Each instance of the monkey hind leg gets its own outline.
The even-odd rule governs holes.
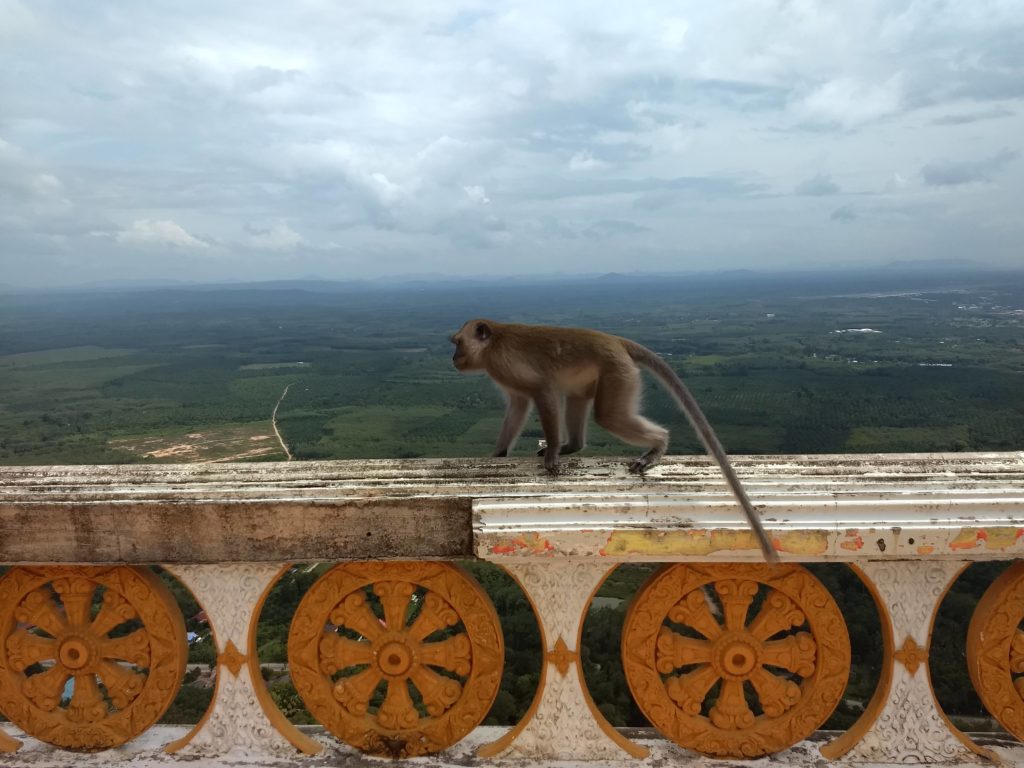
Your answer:
[[[644,474],[646,470],[660,461],[666,451],[663,450],[659,451],[655,449],[651,449],[630,463],[628,469],[629,472],[635,474]]]
[[[629,467],[630,472],[641,473],[658,462],[667,451],[669,440],[669,431],[639,414],[639,374],[636,378],[623,381],[607,382],[603,381],[598,391],[594,406],[595,419],[599,425],[626,443],[649,448],[642,456],[632,462]]]
[[[626,442],[636,445],[650,446],[646,452],[629,464],[629,472],[636,474],[642,474],[649,468],[659,462],[666,452],[668,447],[669,435],[668,431],[659,425],[644,418],[638,416],[635,424],[631,425],[633,438],[628,437],[620,432],[611,431]]]

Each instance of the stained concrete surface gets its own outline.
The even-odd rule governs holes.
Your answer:
[[[363,755],[348,748],[318,728],[310,728],[308,733],[325,745],[325,751],[318,756],[275,759],[250,755],[240,752],[213,758],[167,755],[160,751],[163,745],[183,735],[188,729],[177,726],[156,726],[123,747],[96,753],[77,753],[62,751],[27,737],[17,729],[5,724],[7,733],[25,742],[18,752],[0,756],[0,765],[31,768],[99,768],[107,766],[124,766],[128,768],[167,768],[172,765],[190,768],[260,767],[265,768],[322,768],[329,766],[348,768],[383,768],[388,765],[427,768],[459,768],[491,766],[514,768],[542,766],[553,768],[608,768],[612,766],[635,766],[639,768],[668,768],[672,766],[711,766],[715,768],[758,768],[788,766],[803,768],[824,768],[829,765],[840,765],[821,758],[819,746],[838,734],[819,732],[811,739],[782,752],[755,760],[712,760],[680,748],[661,738],[649,729],[632,729],[626,732],[632,740],[650,749],[650,756],[642,760],[634,760],[624,755],[622,760],[592,762],[560,761],[539,761],[528,759],[505,759],[479,760],[474,757],[476,749],[499,738],[507,730],[502,727],[480,727],[458,744],[441,754],[412,760],[396,761]],[[976,733],[972,738],[996,752],[1006,766],[1024,766],[1024,746],[1008,738]],[[856,764],[865,768],[888,768],[889,764]]]

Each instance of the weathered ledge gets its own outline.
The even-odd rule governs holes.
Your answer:
[[[623,459],[566,459],[562,475],[550,477],[531,459],[364,460],[242,464],[0,467],[0,563],[215,563],[369,559],[423,559],[584,556],[632,559],[760,559],[745,525],[715,466],[704,457],[671,457],[642,478],[627,474]],[[737,456],[732,460],[785,560],[929,557],[1006,558],[1024,554],[1024,452],[995,453],[777,456]]]

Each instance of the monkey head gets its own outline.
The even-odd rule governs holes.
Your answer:
[[[483,370],[485,366],[484,358],[486,349],[493,335],[492,323],[486,320],[476,319],[465,323],[462,328],[450,337],[450,341],[456,346],[453,356],[453,364],[456,369],[462,372],[478,370]]]

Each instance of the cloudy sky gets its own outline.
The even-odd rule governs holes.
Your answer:
[[[367,277],[421,273],[470,275],[828,266],[924,259],[970,259],[996,265],[1024,264],[1024,0],[907,0],[581,3],[420,2],[295,0],[289,2],[0,0],[0,284],[38,286],[123,278],[192,280]]]

